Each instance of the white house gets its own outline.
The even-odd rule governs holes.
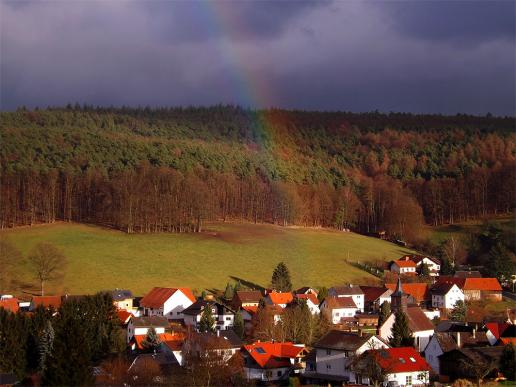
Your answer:
[[[458,330],[451,332],[435,332],[424,350],[424,357],[432,369],[435,374],[440,374],[440,365],[439,356],[447,352],[466,346],[487,346],[489,343],[485,332],[477,332],[474,328],[470,331],[462,331]],[[464,329],[468,329],[470,327],[463,327]]]
[[[365,300],[364,293],[359,286],[350,284],[348,285],[333,287],[328,290],[328,296],[340,298],[345,297],[350,297],[353,301],[358,309],[362,314],[364,312],[364,308]]]
[[[332,380],[336,380],[349,383],[362,383],[350,366],[356,357],[368,350],[375,349],[390,348],[385,342],[377,337],[365,334],[361,336],[356,333],[346,332],[338,330],[330,330],[314,344],[316,359],[316,366],[315,371],[318,378],[323,379],[326,375]]]
[[[409,326],[414,338],[414,347],[420,352],[422,352],[428,343],[434,332],[434,326],[421,309],[417,306],[409,306],[404,308],[403,312],[407,315]],[[387,341],[392,337],[392,330],[395,320],[395,315],[393,312],[379,328],[379,333],[380,337]]]
[[[156,333],[160,334],[165,333],[165,329],[169,327],[169,322],[165,317],[161,316],[154,316],[134,317],[134,316],[130,318],[127,329],[127,342],[130,342],[132,338],[136,335],[140,336],[142,335],[146,335],[150,328],[155,328]]]
[[[145,316],[163,316],[170,320],[180,320],[184,318],[182,311],[193,304],[196,300],[191,290],[187,288],[163,288],[155,287],[146,295],[140,300],[140,306],[143,307]]]
[[[372,356],[381,368],[386,377],[382,384],[384,386],[409,386],[428,385],[430,378],[430,367],[423,357],[412,347],[400,347],[398,348],[391,348],[369,351],[368,355]]]
[[[440,262],[437,258],[419,255],[413,255],[408,257],[416,264],[416,269],[419,270],[423,264],[426,264],[429,270],[430,274],[430,276],[438,276],[440,271],[441,265],[440,267]]]
[[[465,297],[463,292],[456,284],[443,282],[435,285],[430,291],[432,298],[432,307],[437,308],[452,309],[459,300],[464,301]]]
[[[391,263],[390,270],[392,272],[400,274],[416,274],[416,264],[415,262],[411,260],[409,256],[405,256],[405,257]]]
[[[320,313],[319,304],[320,304],[318,298],[312,293],[308,293],[304,294],[296,294],[295,297],[299,300],[305,301],[307,306],[310,311],[312,315],[318,314]]]
[[[321,313],[333,324],[338,324],[347,319],[352,319],[360,310],[355,303],[351,297],[329,297],[331,296],[325,298],[320,307]]]
[[[364,294],[364,306],[366,311],[370,312],[374,312],[378,311],[381,305],[385,302],[391,303],[391,296],[394,291],[385,287],[369,286],[361,286],[360,287]]]
[[[248,380],[253,380],[261,382],[270,382],[288,380],[292,371],[294,374],[304,372],[304,358],[307,353],[303,344],[294,344],[290,342],[258,342],[252,344],[243,346],[241,351],[244,359],[244,372]]]
[[[198,328],[200,322],[205,308],[211,308],[212,315],[215,320],[215,328],[218,330],[226,330],[234,326],[234,322],[235,312],[231,310],[226,306],[214,301],[198,300],[183,311],[185,326],[191,326]]]

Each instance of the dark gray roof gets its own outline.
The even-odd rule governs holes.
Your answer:
[[[111,292],[114,301],[121,301],[129,298],[133,298],[132,292],[130,290],[116,289]]]
[[[134,326],[141,327],[169,327],[169,323],[167,319],[163,316],[143,316],[141,317],[131,317],[131,320]]]
[[[208,304],[212,307],[215,307],[218,315],[223,314],[228,314],[235,313],[231,309],[224,305],[218,302],[212,301],[201,300],[197,300],[197,301],[184,310],[183,309],[183,314],[188,315],[196,316],[202,313],[204,309]]]
[[[364,294],[360,286],[356,285],[348,284],[350,285],[337,286],[330,289],[331,292],[338,296],[353,295],[362,295]]]
[[[473,326],[469,326],[462,322],[456,322],[448,320],[443,320],[445,321],[440,321],[437,325],[435,329],[436,332],[472,332],[474,328]]]
[[[211,338],[218,338],[221,342],[229,344],[230,347],[235,348],[239,348],[243,345],[242,341],[233,330],[218,330],[218,334],[208,333],[198,333],[198,336],[203,340],[207,340]]]
[[[348,332],[337,330],[331,330],[318,340],[314,345],[315,348],[323,348],[339,350],[350,351],[354,351],[361,347],[372,336],[368,334],[364,334],[361,336],[355,333]]]
[[[430,290],[431,294],[442,295],[446,295],[455,284],[454,283],[444,282],[439,283],[439,282],[433,286]]]

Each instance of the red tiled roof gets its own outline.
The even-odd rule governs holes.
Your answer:
[[[364,294],[364,298],[365,302],[373,302],[375,301],[388,290],[388,289],[384,287],[366,286],[360,286],[360,287]]]
[[[180,341],[183,342],[184,340],[184,335],[182,334],[175,334],[164,332],[166,333],[162,333],[158,334],[158,339],[159,337],[160,342],[164,342],[167,346],[169,346],[165,343],[170,342]],[[134,335],[132,340],[136,344],[136,348],[141,350],[144,349],[143,343],[148,335]],[[172,346],[175,344],[171,344]]]
[[[307,294],[296,294],[296,296],[298,299],[302,299],[309,300],[315,305],[319,305],[319,301],[317,297],[313,293],[309,293]]]
[[[257,312],[258,308],[258,306],[242,306],[242,310],[243,309],[250,313],[251,314],[253,314]]]
[[[297,346],[290,342],[283,342],[285,343],[278,342],[274,343],[270,342],[258,342],[244,346],[244,348],[261,368],[271,368],[286,367],[291,365],[290,360],[291,358],[295,358],[301,355],[305,350],[305,346]]]
[[[465,278],[464,290],[472,290],[493,291],[503,291],[499,282],[496,278]]]
[[[193,302],[196,301],[195,297],[190,289],[186,288],[165,288],[155,287],[146,295],[140,300],[140,305],[144,307],[154,308],[158,308],[163,307],[164,303],[174,294],[178,291],[180,291],[188,298]]]
[[[353,297],[328,297],[325,299],[327,307],[330,309],[353,308],[357,308],[356,304],[355,303],[352,298]]]
[[[372,351],[373,355],[377,362],[384,371],[389,374],[407,372],[426,371],[430,371],[430,366],[413,347],[401,347],[397,348],[390,348]]]
[[[275,304],[288,304],[292,302],[293,301],[293,297],[292,293],[286,292],[283,293],[279,292],[271,292],[270,294],[269,292],[269,297],[272,303]]]
[[[58,309],[60,307],[61,303],[61,296],[34,296],[32,299],[32,304],[34,308],[40,305],[46,308],[53,307],[54,309]]]
[[[0,308],[4,308],[4,309],[12,312],[15,313],[19,310],[18,299],[16,298],[7,298],[9,299],[1,300],[0,303]]]
[[[428,285],[425,283],[403,283],[402,288],[403,292],[408,294],[415,298],[417,302],[421,302],[429,298]],[[393,291],[397,290],[396,289],[396,284],[386,284],[385,286]]]
[[[121,324],[124,325],[128,323],[130,318],[133,315],[125,310],[117,310],[117,315],[119,319]]]
[[[416,266],[416,265],[413,261],[409,260],[398,260],[393,262],[393,264],[395,264],[399,266],[400,267],[411,267],[415,268]]]
[[[491,332],[496,339],[499,339],[505,330],[509,325],[508,323],[504,323],[492,322],[490,323],[486,323],[485,325],[487,329]]]

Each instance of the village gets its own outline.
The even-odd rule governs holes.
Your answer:
[[[458,271],[452,276],[440,274],[439,259],[418,255],[406,255],[389,263],[385,277],[387,282],[382,286],[352,284],[316,289],[308,286],[293,290],[288,269],[282,262],[274,269],[270,288],[254,288],[237,283],[228,285],[223,293],[213,294],[205,291],[197,297],[190,288],[154,287],[144,296],[136,296],[128,289],[117,289],[107,292],[123,336],[125,361],[119,364],[118,374],[122,374],[126,385],[187,385],[191,384],[208,385],[290,384],[347,385],[403,386],[467,384],[494,381],[514,380],[514,345],[516,341],[516,309],[507,308],[503,318],[471,313],[468,306],[480,301],[502,302],[502,288],[497,278],[485,278],[477,271]],[[53,315],[60,315],[63,306],[87,296],[56,295],[34,296],[28,301],[9,295],[1,295],[0,310],[29,316],[42,309]],[[120,381],[112,362],[100,362],[91,369],[95,385],[115,385]],[[3,385],[13,385],[21,380],[14,374],[1,374]],[[184,379],[185,371],[194,379]],[[417,282],[418,277],[424,277],[427,281]]]

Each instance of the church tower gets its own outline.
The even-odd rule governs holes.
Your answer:
[[[407,294],[403,293],[403,291],[400,277],[398,277],[398,282],[396,288],[394,292],[391,296],[391,310],[394,314],[400,310],[404,312],[406,312],[409,301],[410,296]]]

